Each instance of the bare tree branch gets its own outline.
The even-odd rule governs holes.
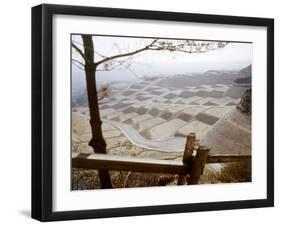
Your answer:
[[[82,51],[82,50],[77,47],[79,46],[77,46],[72,42],[71,44],[74,49],[82,56],[85,61],[90,62],[86,57]]]
[[[92,50],[91,47],[87,46],[85,46],[81,43],[77,41],[73,40],[72,39],[72,43],[75,43],[81,46],[85,49]],[[104,58],[106,58],[106,56],[100,53],[95,50],[94,49],[94,53],[95,53],[101,57]]]
[[[202,41],[184,40],[177,43],[174,43],[174,41],[171,41],[155,39],[149,44],[142,48],[129,52],[108,57],[105,58],[95,63],[97,65],[119,58],[130,56],[137,54],[141,52],[149,50],[152,51],[162,51],[177,52],[190,53],[188,54],[195,53],[203,53],[221,48],[225,47],[228,43],[227,42],[211,41]]]
[[[84,67],[86,66],[81,62],[75,59],[72,59],[72,61],[77,63]]]
[[[100,65],[104,66],[102,67],[104,68],[100,68],[95,71],[110,71],[115,69],[116,68],[121,68],[119,67],[124,66],[124,69],[127,69],[131,64],[130,58],[125,59],[127,60],[119,60],[115,59],[110,61],[107,61]]]
[[[221,48],[222,48],[228,44],[227,42],[209,41],[199,41],[187,40],[181,41],[176,44],[171,41],[171,42],[163,40],[161,40],[149,48],[149,50],[156,51],[164,51],[177,52],[190,53],[188,54],[195,53],[203,53]]]
[[[157,39],[154,40],[148,45],[140,49],[126,53],[122,54],[115,55],[110,57],[108,57],[102,60],[95,63],[97,65],[99,65],[103,63],[114,59],[128,56],[133,55],[134,55],[141,52],[145,50],[148,50],[156,41],[157,43]]]
[[[77,62],[73,62],[73,66],[74,65],[79,69],[82,71],[84,71],[84,68],[80,66]]]

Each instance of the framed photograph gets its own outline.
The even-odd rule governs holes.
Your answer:
[[[41,221],[47,221],[173,213],[265,207],[274,206],[274,19],[152,11],[43,4],[32,8],[32,217]]]

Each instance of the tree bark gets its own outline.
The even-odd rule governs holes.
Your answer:
[[[102,123],[99,110],[98,103],[97,91],[96,82],[96,69],[97,65],[95,65],[94,60],[94,47],[91,35],[82,35],[83,45],[84,45],[85,65],[85,71],[87,87],[88,101],[89,108],[90,112],[90,122],[92,133],[92,138],[88,144],[93,148],[96,153],[101,153],[106,154],[106,143],[103,136],[102,131]],[[102,188],[112,188],[110,176],[108,170],[99,170],[99,176]]]

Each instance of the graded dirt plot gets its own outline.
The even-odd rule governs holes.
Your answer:
[[[190,98],[196,96],[196,92],[192,91],[186,91],[188,90],[184,91],[178,95],[180,96],[178,97],[186,98]]]
[[[88,131],[90,131],[90,126],[89,122],[85,116],[78,112],[72,112],[72,135],[77,135],[77,140],[79,140],[79,136],[80,136],[84,133]]]
[[[86,154],[89,154],[94,152],[93,148],[88,145],[88,142],[83,142],[85,143],[80,143],[77,145],[74,143],[72,143],[72,151],[75,152]]]
[[[144,95],[139,95],[135,97],[137,98],[136,99],[140,101],[144,101],[149,99],[152,97],[142,96]]]
[[[184,112],[180,113],[175,117],[178,118],[187,122],[191,120],[192,119],[192,115],[188,114]]]
[[[221,105],[225,105],[231,102],[234,102],[238,100],[239,102],[239,99],[234,99],[227,96],[222,98],[216,99],[216,103]]]
[[[204,123],[200,122],[196,120],[194,120],[192,121],[183,127],[178,130],[176,134],[176,135],[185,137],[192,132],[195,132],[196,134],[197,139],[201,139],[210,127],[210,126]]]
[[[104,115],[102,115],[102,119],[108,119],[109,120],[113,118],[117,117],[121,114],[123,113],[120,111],[114,111],[116,112],[112,112],[108,114]]]
[[[196,115],[196,118],[197,120],[209,125],[213,125],[216,121],[218,121],[219,118],[215,117],[214,116],[203,113],[200,113]]]
[[[116,112],[116,109],[112,108],[106,108],[108,109],[103,110],[105,109],[100,109],[100,112],[102,116],[106,115],[113,112]]]
[[[154,117],[152,118],[151,118],[147,120],[145,120],[139,123],[139,130],[143,130],[147,128],[150,128],[156,125],[167,121],[163,119],[158,117]]]
[[[145,114],[149,109],[144,107],[140,107],[138,108],[137,108],[135,112],[139,114]]]
[[[132,106],[131,106],[127,108],[122,110],[123,113],[125,114],[132,113],[136,111],[136,108]]]
[[[128,105],[132,105],[127,103],[121,102],[119,102],[111,106],[113,108],[116,110],[124,108],[130,106]]]
[[[185,105],[185,104],[181,99],[179,99],[173,102],[176,104]]]
[[[160,139],[165,138],[171,136],[173,136],[177,130],[187,124],[186,122],[180,119],[174,119],[167,122],[163,123],[159,125],[157,125],[151,128],[151,139]]]
[[[138,114],[134,112],[133,113],[125,114],[124,113],[118,116],[118,120],[114,118],[111,120],[123,122],[131,118],[138,116]]]
[[[136,91],[133,91],[129,90],[124,92],[121,94],[124,96],[129,96],[136,93]]]
[[[205,106],[215,106],[219,105],[213,102],[209,101],[203,104]]]
[[[79,136],[79,141],[77,142],[83,143],[87,143],[91,140],[92,136],[92,134],[90,130],[85,132]]]
[[[151,91],[151,94],[154,95],[158,96],[164,93],[161,91]]]
[[[228,86],[224,86],[218,87],[213,86],[213,91],[225,92],[228,88]]]
[[[195,102],[191,102],[190,104],[191,106],[195,105],[196,106],[201,105]]]
[[[160,103],[162,103],[168,100],[162,97],[158,96],[154,98],[153,102]]]
[[[156,108],[152,108],[152,109],[148,111],[148,113],[155,117],[156,116],[160,113],[160,110]]]
[[[173,99],[178,95],[174,93],[169,93],[164,96],[163,97],[170,100],[171,99]]]
[[[213,86],[205,85],[200,85],[195,88],[200,89],[211,89],[209,88]]]
[[[176,102],[181,102],[182,104],[186,104],[183,102],[183,98],[179,97],[178,97],[171,99],[171,102],[175,104],[179,104]]]
[[[112,105],[107,104],[103,104],[99,106],[100,111],[101,110],[104,110],[112,107],[110,106]]]
[[[229,102],[231,103],[226,104],[226,106],[236,106],[238,104],[234,102]]]
[[[250,117],[240,112],[236,109],[234,109],[228,113],[215,124],[213,128],[210,129],[202,139],[201,142],[204,145],[210,147],[210,154],[215,155],[224,154],[228,154],[237,155],[235,154],[244,155],[251,154],[251,121]]]
[[[133,85],[129,88],[134,89],[138,89],[136,90],[142,89],[145,87],[141,85]]]
[[[116,128],[113,126],[105,122],[103,122],[102,125],[102,130],[105,131],[115,130]]]
[[[170,120],[171,119],[173,115],[172,112],[171,112],[167,110],[163,111],[162,113],[160,113],[159,117],[163,118],[165,120]]]
[[[138,123],[148,119],[152,119],[150,118],[154,117],[148,114],[142,114],[144,115],[140,115],[129,119],[123,122],[130,125],[135,125],[137,127],[139,126],[137,125]]]
[[[192,90],[197,88],[194,86],[187,86],[183,88],[186,90]]]
[[[229,89],[225,92],[225,96],[228,96],[235,99],[240,98],[249,87],[237,86],[236,85],[229,87]]]
[[[121,131],[119,129],[116,129],[108,131],[103,131],[103,135],[105,139],[109,138],[118,137],[122,135]]]
[[[204,97],[205,98],[209,97],[220,98],[224,95],[224,92],[218,91],[211,91],[201,90],[197,92],[196,91],[196,96]]]
[[[232,107],[213,107],[211,108],[210,108],[204,111],[205,114],[220,118],[222,117],[228,112],[234,108]]]
[[[230,86],[227,85],[218,83],[218,84],[213,85],[214,88],[224,88],[226,89]]]
[[[210,97],[206,97],[208,98],[203,98],[193,101],[193,103],[196,103],[200,105],[207,105],[205,104],[214,100],[214,98]]]
[[[128,140],[127,139],[123,134],[121,136],[117,137],[107,138],[106,141],[107,147],[108,149],[118,146],[118,144],[122,143]]]
[[[196,115],[206,109],[206,107],[200,106],[196,107],[187,107],[183,112],[188,114],[191,115],[195,116]]]
[[[186,98],[182,98],[182,101],[186,104],[188,105],[189,104],[193,102],[195,102],[201,99],[202,99],[202,97],[194,96],[192,97]]]

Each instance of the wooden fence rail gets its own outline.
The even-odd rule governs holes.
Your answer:
[[[185,174],[188,174],[188,169],[182,161],[170,160],[163,160],[149,159],[130,157],[126,157],[113,155],[97,154],[86,155],[82,154],[72,154],[72,167],[78,168],[95,169],[102,169],[122,171],[146,172],[157,173]]]
[[[128,157],[104,154],[89,154],[91,155],[74,153],[72,156],[72,167],[76,168],[95,169],[102,169],[124,171],[146,172],[157,173],[188,174],[188,167],[182,161],[178,160],[161,160],[140,158],[132,157]],[[252,159],[250,155],[239,156],[231,155],[228,156],[208,156],[206,164],[215,163],[221,163],[238,162]]]
[[[199,179],[203,172],[205,164],[216,163],[224,163],[246,161],[251,161],[251,155],[209,155],[209,149],[203,146],[198,146],[195,150],[195,134],[191,132],[187,137],[186,145],[182,161],[178,160],[164,160],[150,159],[131,157],[120,156],[104,154],[86,154],[72,153],[72,167],[76,168],[93,169],[98,169],[122,171],[144,172],[157,173],[180,174],[178,184],[186,184],[186,175],[189,175],[187,183],[190,184],[197,184]]]

